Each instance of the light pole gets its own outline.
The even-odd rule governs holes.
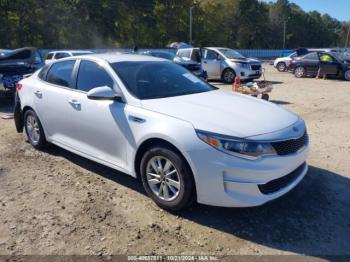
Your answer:
[[[190,25],[189,40],[189,44],[192,45],[192,19],[193,21],[192,14],[192,10],[193,12],[194,5],[190,7],[190,15],[189,19],[190,19],[189,21]]]
[[[283,49],[285,49],[286,41],[286,30],[287,22],[290,18],[291,17],[287,17],[287,18],[283,20]]]
[[[285,49],[286,37],[286,28],[287,20],[284,20],[283,23],[284,28],[283,31],[283,51]]]
[[[349,39],[350,31],[350,25],[349,23],[347,35],[345,43],[345,51],[347,48]]]

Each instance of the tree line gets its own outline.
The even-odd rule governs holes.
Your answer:
[[[197,46],[223,46],[235,48],[257,49],[262,48],[274,48],[279,49],[283,47],[285,27],[285,48],[308,47],[344,47],[348,30],[350,23],[338,20],[326,14],[322,15],[316,11],[308,12],[303,11],[299,6],[286,0],[280,0],[268,3],[256,0],[85,0],[0,0],[0,48],[16,48],[26,46],[33,46],[41,48],[97,48],[120,47],[164,47],[172,42],[189,42],[189,11],[192,6],[193,22],[193,44]]]

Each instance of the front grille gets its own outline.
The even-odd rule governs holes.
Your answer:
[[[251,65],[251,69],[254,70],[260,70],[261,69],[261,65]]]
[[[303,163],[303,164],[293,171],[285,176],[282,177],[274,180],[272,180],[265,184],[258,185],[258,187],[261,193],[266,194],[271,194],[276,192],[282,189],[295,181],[299,176],[304,169],[307,163]]]
[[[298,152],[298,151],[306,145],[308,144],[308,135],[306,131],[305,131],[304,135],[297,139],[294,139],[277,142],[272,142],[271,144],[275,150],[278,155],[286,155]]]

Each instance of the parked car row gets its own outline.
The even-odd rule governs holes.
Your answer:
[[[314,77],[318,75],[318,74],[322,74],[323,76],[332,77],[343,79],[350,81],[350,57],[347,53],[343,52],[338,52],[335,50],[323,50],[325,49],[315,50],[310,49],[305,52],[300,53],[296,52],[291,53],[288,57],[278,58],[274,61],[274,66],[278,71],[282,72],[287,71],[292,73],[298,78],[309,76]]]

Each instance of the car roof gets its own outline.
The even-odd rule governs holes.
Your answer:
[[[92,53],[90,54],[94,53],[88,50],[54,50],[56,51],[52,51],[48,53],[55,53],[59,52],[66,53],[64,52],[69,53]]]
[[[99,54],[93,53],[91,54],[79,56],[79,58],[75,57],[75,59],[82,59],[86,58],[87,59],[96,58],[96,60],[103,60],[108,62],[109,63],[114,63],[128,61],[169,61],[169,60],[152,56],[146,55],[133,54],[113,53],[103,53]],[[64,58],[65,60],[69,58]],[[63,59],[59,60],[62,61]]]

